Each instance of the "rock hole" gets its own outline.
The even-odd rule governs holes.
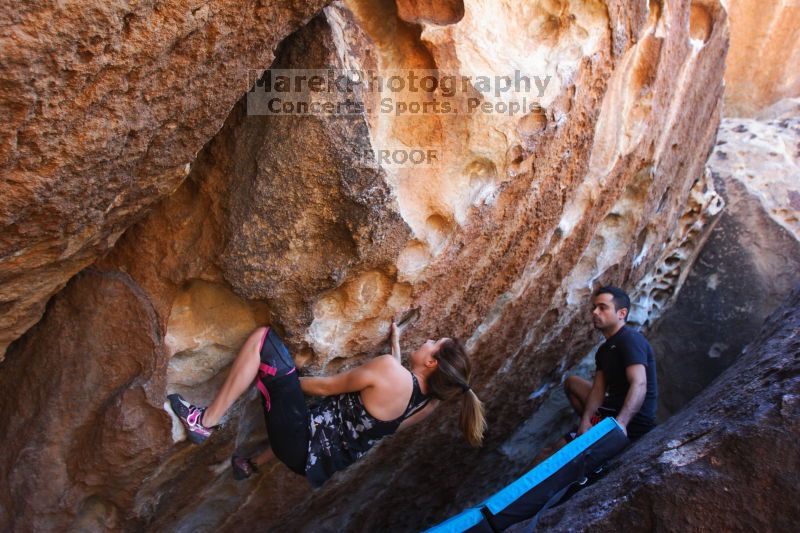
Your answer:
[[[418,240],[413,240],[406,245],[399,255],[397,261],[398,275],[399,281],[414,281],[421,274],[431,261],[431,254],[427,245]]]
[[[497,168],[494,162],[486,158],[481,157],[474,160],[469,163],[464,170],[469,179],[470,203],[476,205],[480,203],[490,196],[494,190],[497,179]]]
[[[520,136],[529,144],[535,141],[535,139],[541,135],[547,127],[548,121],[544,110],[539,109],[525,115],[517,124],[517,130]]]
[[[414,23],[419,23],[424,22],[441,26],[454,24],[460,21],[465,15],[465,10],[463,0],[396,0],[397,12],[399,18],[407,22]]]
[[[326,364],[324,370],[326,375],[331,375],[337,373],[349,362],[349,358],[340,356],[339,357],[335,357]]]
[[[427,239],[432,249],[436,250],[444,244],[451,232],[452,224],[447,218],[439,214],[435,214],[427,217],[425,224],[427,232]]]
[[[640,233],[637,239],[637,249],[640,255],[641,254],[647,241],[648,234],[648,230],[644,228]]]
[[[654,27],[660,18],[662,9],[661,8],[661,2],[658,0],[650,0],[649,5],[649,13],[648,26]]]
[[[126,37],[131,35],[132,30],[131,26],[136,17],[133,13],[127,13],[123,18],[123,32]]]
[[[518,165],[522,163],[524,159],[525,153],[524,149],[519,145],[514,145],[508,150],[506,158],[510,161],[512,165]]]
[[[495,163],[486,158],[477,158],[469,163],[465,168],[465,172],[469,177],[469,183],[471,188],[475,188],[480,187],[488,183],[494,182],[497,176],[497,169]]]
[[[708,10],[705,6],[694,3],[691,4],[690,17],[689,23],[690,27],[690,34],[691,38],[701,41],[704,43],[707,42],[711,34],[713,27],[713,22],[710,14]]]
[[[668,187],[663,194],[661,198],[658,206],[656,212],[660,213],[666,205],[668,200],[669,200],[669,194],[671,190],[669,187]]]
[[[649,36],[640,43],[637,52],[636,63],[632,72],[630,82],[631,94],[638,99],[643,97],[649,90],[655,82],[659,64],[662,46],[662,40]]]

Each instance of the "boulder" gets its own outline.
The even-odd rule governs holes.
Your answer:
[[[272,60],[276,45],[323,7],[326,1],[289,1],[267,6],[257,2],[215,0],[201,4],[184,0],[167,4],[146,2],[133,5],[87,2],[63,4],[23,1],[1,12],[0,23],[5,30],[0,40],[3,51],[0,62],[3,121],[0,140],[0,269],[0,361],[7,345],[40,319],[47,300],[75,274],[109,250],[124,231],[182,183],[202,146],[218,131],[234,105]]]
[[[77,530],[119,530],[128,520],[136,505],[142,483],[158,468],[171,441],[171,422],[163,409],[167,360],[164,351],[164,334],[153,308],[139,286],[128,276],[120,272],[108,273],[86,270],[77,276],[50,302],[45,317],[22,339],[14,344],[0,374],[0,385],[7,393],[0,396],[0,433],[4,436],[0,475],[5,481],[0,488],[0,529],[24,531]]]
[[[659,358],[660,415],[665,418],[679,410],[737,358],[745,346],[755,338],[764,320],[800,281],[800,120],[798,116],[766,120],[723,118],[709,165],[716,190],[725,200],[726,205],[686,279],[668,309],[647,333]]]

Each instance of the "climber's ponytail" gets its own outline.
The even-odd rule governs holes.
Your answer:
[[[428,378],[429,394],[435,398],[442,400],[448,400],[458,395],[462,395],[459,426],[469,444],[473,446],[481,446],[486,426],[483,405],[470,386],[471,370],[471,364],[465,350],[459,341],[451,338],[444,341],[434,357],[438,363],[438,370]]]
[[[459,423],[461,430],[469,444],[476,447],[481,445],[486,427],[483,404],[471,388],[464,392],[461,402],[460,423]]]

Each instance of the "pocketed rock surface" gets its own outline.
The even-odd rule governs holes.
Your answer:
[[[761,110],[762,119],[723,118],[714,149],[708,163],[716,191],[724,198],[726,206],[718,218],[689,274],[669,308],[649,331],[648,337],[657,354],[661,354],[658,364],[662,418],[674,413],[732,363],[757,334],[763,321],[800,281],[800,132],[800,106],[796,99],[780,101],[773,109]]]

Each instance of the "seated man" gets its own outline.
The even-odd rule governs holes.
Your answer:
[[[602,332],[606,339],[595,354],[596,372],[593,383],[576,376],[568,376],[564,385],[566,394],[573,408],[581,417],[577,430],[566,435],[565,440],[569,441],[582,434],[604,417],[614,416],[633,442],[654,427],[657,402],[656,368],[653,349],[642,334],[626,325],[630,304],[629,296],[619,288],[608,286],[599,289],[593,296],[592,314],[594,327]]]

